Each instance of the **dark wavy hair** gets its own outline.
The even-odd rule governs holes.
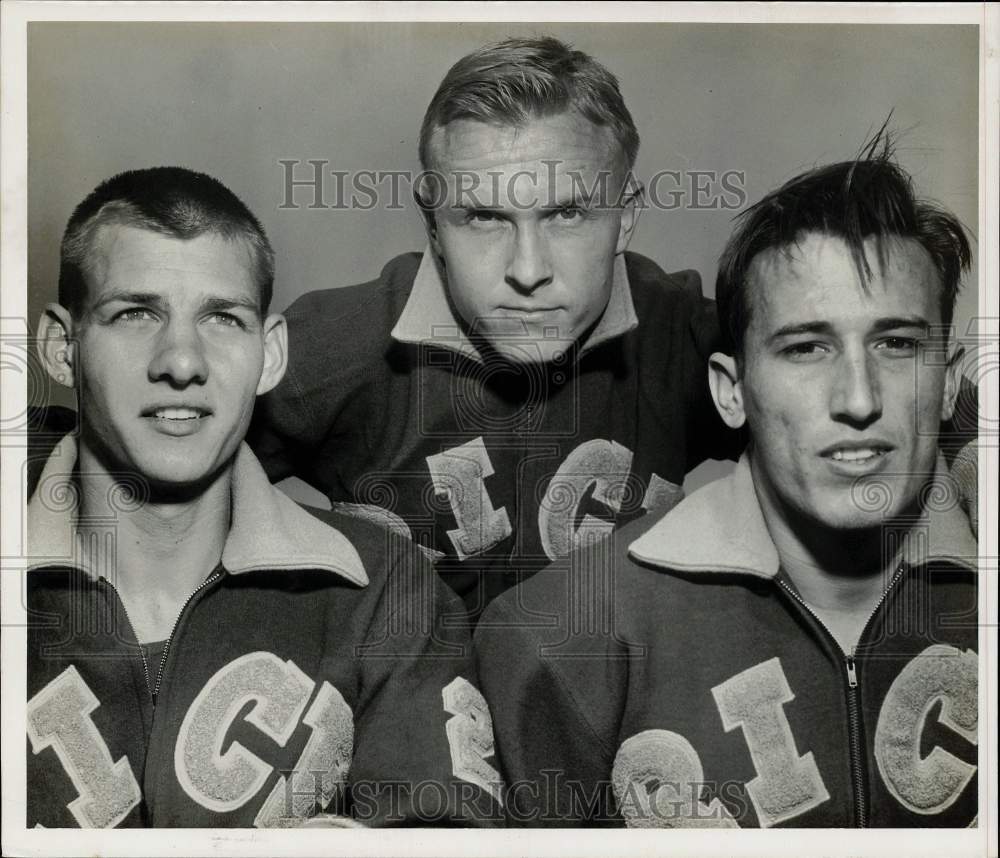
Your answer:
[[[116,224],[137,227],[180,239],[191,239],[206,233],[215,233],[227,239],[245,241],[252,255],[261,316],[266,313],[272,297],[274,274],[274,252],[260,223],[241,200],[219,181],[207,175],[179,167],[155,167],[123,172],[101,183],[74,211],[65,230],[61,244],[58,300],[75,316],[80,316],[86,296],[86,281],[97,231],[101,226]]]
[[[959,219],[936,204],[916,197],[910,176],[895,161],[893,134],[887,132],[885,124],[865,143],[856,159],[820,167],[798,175],[737,216],[737,228],[730,238],[720,260],[716,284],[717,311],[726,348],[735,356],[741,356],[751,313],[749,274],[754,259],[764,251],[792,249],[808,232],[840,237],[849,247],[863,288],[867,289],[873,272],[864,247],[866,239],[875,238],[879,266],[885,265],[888,238],[913,239],[929,253],[941,282],[941,314],[944,325],[951,323],[962,274],[969,269],[971,255],[969,242]]]

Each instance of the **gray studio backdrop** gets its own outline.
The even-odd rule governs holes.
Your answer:
[[[370,280],[391,256],[424,246],[421,223],[404,185],[403,209],[389,210],[384,197],[371,210],[311,208],[312,190],[295,190],[297,208],[285,209],[286,160],[298,161],[295,178],[311,177],[310,159],[327,161],[326,171],[417,171],[417,135],[422,114],[443,74],[457,58],[481,44],[514,35],[550,33],[599,58],[617,77],[643,140],[636,172],[643,181],[669,170],[658,186],[663,207],[644,211],[632,247],[670,270],[690,267],[701,272],[707,294],[713,294],[715,262],[729,232],[737,196],[694,176],[699,171],[730,172],[750,202],[804,168],[854,155],[863,139],[894,110],[892,126],[905,132],[898,151],[921,191],[955,211],[974,234],[977,221],[978,28],[969,26],[645,24],[107,23],[32,23],[28,34],[29,230],[29,324],[33,329],[43,305],[55,298],[60,234],[72,209],[99,181],[127,168],[179,164],[214,175],[238,193],[265,224],[279,258],[273,308],[280,310],[306,291]],[[977,307],[975,270],[960,301],[956,323],[963,334]],[[336,195],[331,179],[323,186],[326,203]],[[32,401],[45,400],[46,391],[33,390]]]

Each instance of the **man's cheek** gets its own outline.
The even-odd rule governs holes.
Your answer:
[[[449,286],[452,299],[460,313],[468,324],[474,324],[483,317],[489,317],[493,315],[494,303],[491,299],[491,291],[481,275],[466,268],[453,277],[449,271]]]
[[[935,434],[939,431],[941,421],[946,418],[944,397],[945,391],[945,380],[943,376],[922,384],[918,387],[919,395],[913,403],[914,398],[911,393],[906,399],[914,413],[913,424],[919,427],[922,435]]]
[[[121,398],[127,386],[122,379],[115,380],[102,378],[86,371],[86,365],[81,375],[79,396],[81,404],[85,404],[88,410],[105,412],[114,407],[116,401]],[[123,365],[127,365],[122,357]]]

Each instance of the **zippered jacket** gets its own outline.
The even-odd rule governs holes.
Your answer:
[[[398,256],[371,283],[306,293],[285,312],[289,328],[289,368],[281,385],[259,400],[248,440],[273,481],[296,475],[327,495],[337,509],[374,518],[407,534],[434,556],[440,573],[476,616],[493,596],[573,549],[584,531],[608,530],[653,510],[665,511],[680,498],[684,474],[708,457],[737,458],[740,441],[716,415],[705,380],[708,355],[718,346],[715,305],[703,298],[697,272],[664,273],[655,263],[631,252],[617,257],[611,298],[602,318],[581,344],[568,344],[564,360],[513,365],[484,352],[455,320],[431,253]]]
[[[495,601],[477,626],[476,647],[484,693],[491,706],[512,824],[528,825],[624,824],[639,827],[969,826],[977,814],[978,656],[976,545],[942,462],[927,500],[928,511],[905,532],[886,530],[887,547],[903,545],[901,566],[891,575],[853,653],[846,654],[797,593],[779,565],[744,458],[730,476],[698,490],[658,522],[638,521],[551,567]]]
[[[27,705],[27,827],[167,826],[198,827],[282,827],[298,825],[324,811],[335,825],[490,825],[501,819],[489,712],[478,690],[467,634],[445,622],[447,615],[463,614],[462,604],[440,581],[425,557],[405,540],[358,519],[304,510],[271,485],[246,444],[241,447],[234,466],[231,527],[220,563],[188,599],[167,641],[140,647],[114,585],[115,569],[94,569],[80,561],[74,533],[72,473],[76,456],[74,439],[66,437],[50,456],[29,506]],[[114,520],[100,537],[113,546]],[[131,503],[126,491],[115,503]]]

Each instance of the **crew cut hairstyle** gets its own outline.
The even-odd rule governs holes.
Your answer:
[[[945,327],[951,323],[962,274],[969,269],[971,255],[969,242],[959,219],[934,203],[915,197],[911,176],[896,163],[893,138],[884,125],[862,148],[857,159],[823,166],[797,176],[737,216],[738,225],[720,259],[716,285],[717,312],[726,347],[735,357],[741,357],[752,306],[749,279],[751,265],[758,255],[768,250],[791,251],[807,233],[818,233],[841,238],[849,248],[863,288],[867,291],[873,273],[863,245],[866,239],[875,238],[878,265],[884,265],[892,238],[914,239],[928,252],[941,280],[941,316]]]
[[[622,98],[616,77],[590,56],[552,37],[512,38],[478,49],[456,62],[446,74],[425,113],[420,133],[419,156],[423,169],[431,169],[431,139],[435,130],[457,120],[468,119],[495,125],[522,125],[531,119],[546,117],[574,110],[599,127],[609,127],[624,154],[628,172],[634,167],[639,147],[639,137],[631,115]]]
[[[82,312],[86,295],[86,277],[92,257],[94,240],[100,227],[113,224],[136,227],[183,240],[192,239],[207,233],[217,234],[229,240],[244,240],[251,252],[261,317],[266,314],[272,297],[274,274],[274,252],[261,224],[242,201],[219,181],[207,175],[179,167],[156,167],[123,172],[103,182],[73,211],[61,243],[58,301],[76,317]]]

